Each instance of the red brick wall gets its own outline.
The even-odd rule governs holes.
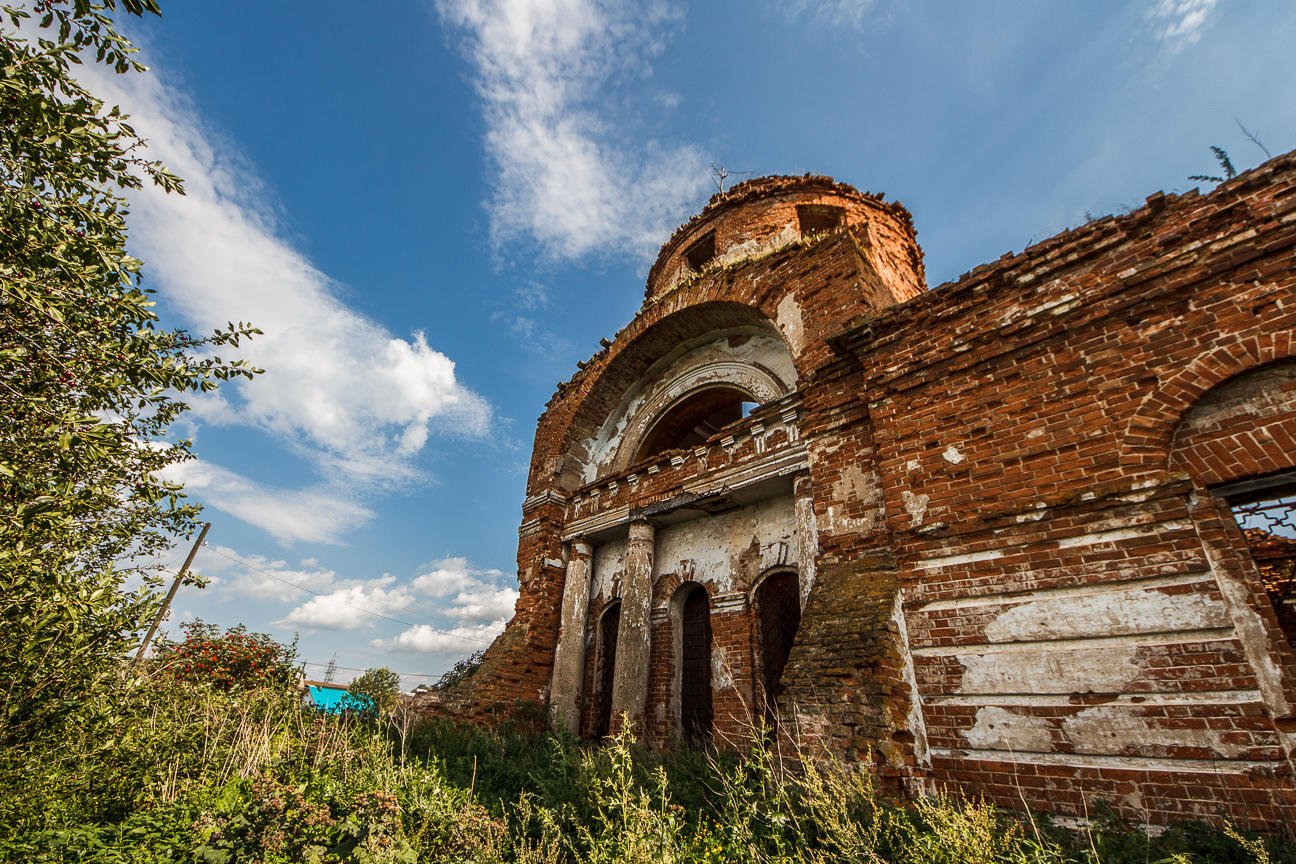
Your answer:
[[[1066,232],[924,294],[914,295],[922,261],[902,209],[888,204],[887,232],[860,225],[724,267],[653,293],[635,319],[554,396],[538,427],[518,560],[523,592],[514,621],[491,653],[481,698],[533,698],[547,687],[563,584],[561,542],[575,518],[667,501],[689,482],[760,457],[750,438],[714,439],[680,463],[669,454],[585,485],[584,446],[635,380],[681,341],[737,324],[771,322],[786,339],[797,367],[798,429],[770,442],[774,452],[805,452],[818,528],[817,577],[784,678],[789,697],[780,714],[790,743],[872,763],[889,779],[931,779],[1017,807],[1022,802],[1080,817],[1095,797],[1106,797],[1138,821],[1227,813],[1258,828],[1292,815],[1293,663],[1240,532],[1208,487],[1293,466],[1293,415],[1280,409],[1197,426],[1183,419],[1261,367],[1289,358],[1296,317],[1296,171],[1289,153],[1202,195],[1152,196],[1143,208]],[[750,609],[713,616],[714,638],[747,659],[734,670],[752,693]],[[668,619],[654,625],[648,716],[668,693],[674,673]],[[779,201],[746,192],[729,202],[729,220],[772,218]],[[753,705],[741,686],[717,705],[717,727],[738,729]],[[719,211],[707,211],[684,228],[662,252],[667,261]],[[591,670],[586,679],[586,730],[593,696]],[[664,719],[650,730],[659,738],[672,731]]]

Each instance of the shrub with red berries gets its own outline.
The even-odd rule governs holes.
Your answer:
[[[251,633],[241,624],[222,632],[219,626],[196,620],[180,625],[186,637],[183,641],[159,640],[154,653],[155,664],[172,677],[192,684],[207,685],[224,691],[291,684],[296,676],[297,652],[295,638],[291,645],[280,644],[267,634]]]

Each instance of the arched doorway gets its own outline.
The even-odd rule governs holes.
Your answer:
[[[605,739],[610,732],[612,715],[612,694],[614,682],[617,640],[621,613],[621,603],[618,601],[605,611],[600,619],[598,677],[598,712],[594,738]]]
[[[681,634],[680,663],[680,697],[682,733],[686,739],[696,741],[710,739],[714,716],[712,700],[711,662],[712,638],[709,595],[702,586],[694,584],[683,588],[685,593],[680,615]]]
[[[759,648],[763,714],[767,723],[774,727],[777,723],[777,705],[783,689],[780,682],[800,624],[801,612],[798,576],[796,572],[788,570],[770,574],[759,584],[755,599]]]

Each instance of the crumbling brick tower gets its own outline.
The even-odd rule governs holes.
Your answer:
[[[760,721],[776,727],[783,743],[871,764],[890,782],[932,781],[1077,817],[1101,797],[1143,822],[1218,811],[1261,829],[1292,816],[1293,655],[1232,508],[1296,492],[1296,260],[1296,173],[1290,153],[1222,185],[1210,195],[1152,196],[1139,211],[1093,221],[926,292],[917,239],[905,208],[822,177],[761,178],[717,196],[661,249],[639,315],[556,392],[539,423],[520,532],[518,613],[489,653],[471,700],[478,709],[519,698],[547,703],[554,718],[590,738],[616,733],[624,717],[649,739],[699,738],[740,746]]]

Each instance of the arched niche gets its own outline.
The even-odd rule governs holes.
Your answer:
[[[561,486],[570,490],[631,465],[644,436],[656,419],[694,391],[725,384],[746,393],[757,405],[794,391],[798,375],[790,351],[776,327],[760,310],[739,302],[711,301],[684,308],[647,327],[627,344],[614,346],[613,355],[572,415],[561,445]]]
[[[790,567],[777,567],[761,575],[750,594],[755,625],[757,669],[760,685],[760,702],[764,719],[771,727],[777,725],[777,704],[782,692],[781,680],[801,622],[801,608],[798,570]]]
[[[625,469],[652,454],[652,440],[672,422],[713,397],[720,397],[723,408],[746,403],[760,405],[789,394],[794,388],[797,374],[785,341],[771,328],[747,327],[709,332],[656,365],[630,387],[617,410],[608,417],[588,448],[590,458],[584,473],[584,483]],[[741,411],[725,423],[741,418]]]
[[[1171,471],[1186,471],[1204,489],[1296,470],[1296,360],[1289,359],[1250,370],[1220,383],[1205,393],[1185,411],[1175,428],[1171,441],[1169,467]]]
[[[675,627],[676,685],[679,713],[679,732],[685,740],[704,741],[711,738],[714,720],[711,657],[713,639],[710,620],[711,610],[710,595],[704,586],[696,582],[685,582],[677,588],[672,597],[672,616]]]
[[[597,700],[595,720],[594,739],[599,740],[607,737],[610,732],[612,716],[612,696],[616,661],[617,643],[621,613],[621,601],[618,599],[609,604],[600,614],[597,635],[597,661],[595,670],[597,690],[596,695]]]

